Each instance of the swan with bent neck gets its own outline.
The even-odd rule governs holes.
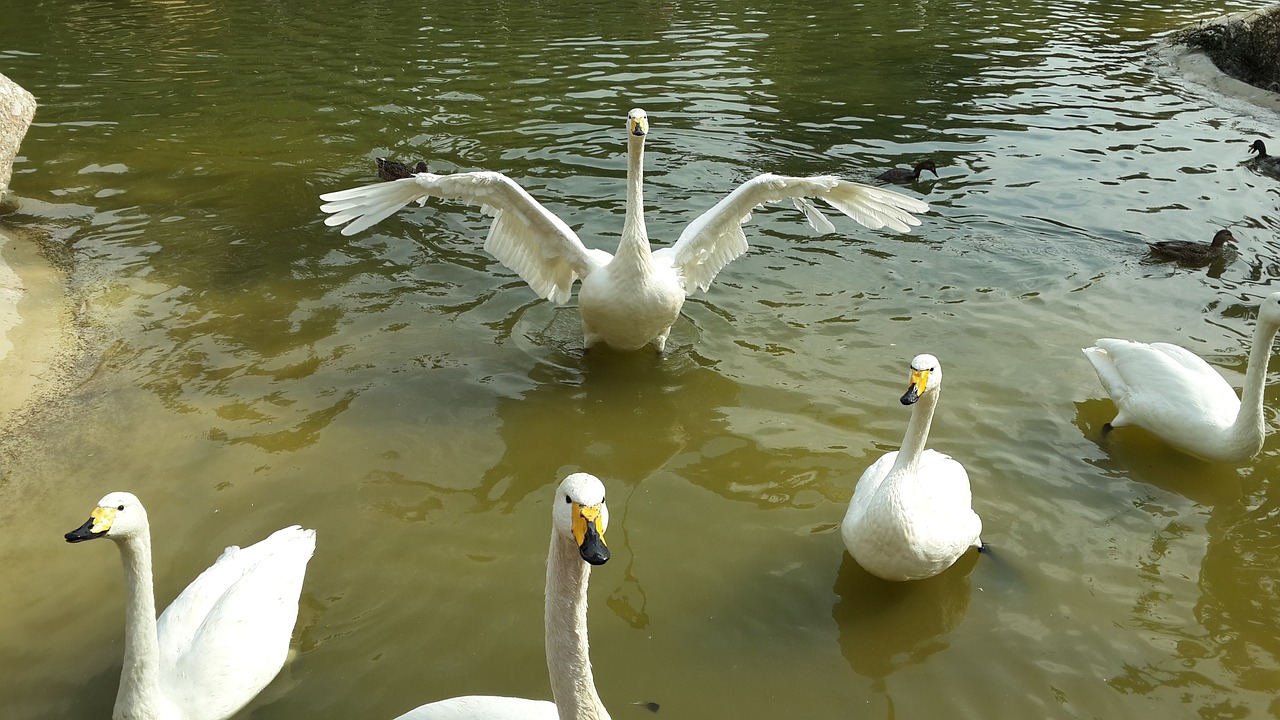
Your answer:
[[[921,353],[911,360],[909,386],[900,403],[914,406],[900,450],[883,455],[861,475],[841,526],[841,535],[851,556],[867,571],[886,580],[899,581],[921,579],[942,573],[970,548],[982,549],[980,517],[972,510],[971,487],[963,465],[946,455],[925,447],[942,386],[942,368],[936,356]]]
[[[673,245],[652,251],[644,218],[643,181],[644,144],[649,132],[648,115],[635,108],[627,116],[628,152],[625,211],[621,236],[615,253],[587,248],[571,228],[504,174],[484,171],[438,175],[421,171],[408,177],[320,195],[326,226],[344,225],[342,235],[353,235],[383,220],[411,202],[423,204],[432,197],[479,205],[494,218],[484,248],[523,279],[538,295],[561,305],[570,299],[573,284],[580,279],[579,303],[585,347],[603,344],[625,352],[651,346],[660,353],[688,295],[707,290],[723,267],[749,249],[743,227],[757,206],[789,198],[817,232],[834,233],[835,227],[809,199],[816,198],[872,230],[886,227],[903,233],[920,222],[911,214],[927,212],[926,203],[892,191],[827,176],[796,177],[762,174],[747,181],[687,226]]]
[[[123,668],[113,715],[114,720],[224,720],[243,708],[276,676],[287,658],[305,571],[315,547],[315,532],[295,526],[284,528],[248,548],[228,547],[215,563],[198,576],[156,619],[150,533],[146,510],[133,494],[115,491],[102,498],[86,523],[63,537],[71,544],[101,538],[113,539],[120,551],[126,579],[126,621]]]
[[[1280,327],[1280,291],[1264,298],[1259,307],[1243,388],[1240,397],[1215,369],[1188,349],[1168,343],[1145,343],[1105,337],[1083,351],[1118,410],[1114,419],[1104,427],[1104,431],[1132,425],[1143,427],[1177,449],[1206,460],[1222,462],[1244,462],[1259,453],[1264,441],[1263,394],[1272,342]]]
[[[400,716],[395,720],[610,720],[596,690],[589,657],[587,615],[587,590],[590,568],[607,562],[609,554],[604,538],[608,517],[604,486],[596,477],[586,473],[575,473],[566,477],[557,488],[552,508],[553,524],[547,566],[544,617],[546,657],[551,683],[553,702],[496,696],[463,696],[424,705]]]

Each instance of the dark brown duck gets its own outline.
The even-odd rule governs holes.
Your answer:
[[[912,168],[900,168],[896,167],[888,170],[877,176],[876,179],[884,182],[901,183],[907,183],[912,182],[918,179],[922,171],[928,171],[933,173],[937,178],[938,175],[935,163],[931,160],[925,160],[918,163]]]
[[[385,181],[390,181],[410,177],[415,174],[428,172],[428,167],[424,161],[419,161],[415,167],[411,168],[403,163],[383,158],[377,158],[378,177]]]
[[[1211,243],[1206,243],[1190,241],[1166,241],[1149,244],[1150,253],[1154,256],[1166,259],[1171,259],[1189,262],[1207,262],[1221,257],[1230,250],[1226,243],[1235,243],[1236,239],[1228,229],[1222,229],[1215,234]]]

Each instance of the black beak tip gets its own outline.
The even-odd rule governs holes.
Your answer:
[[[610,554],[607,547],[602,546],[590,551],[584,549],[582,556],[585,561],[594,566],[604,565],[610,558]]]
[[[96,534],[91,531],[94,524],[94,520],[90,519],[82,526],[74,530],[64,534],[64,539],[69,543],[77,543],[102,537],[103,533]]]

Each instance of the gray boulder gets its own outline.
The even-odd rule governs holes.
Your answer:
[[[34,97],[27,91],[0,73],[0,207],[12,204],[9,191],[9,185],[12,174],[12,167],[22,141],[33,119],[37,105]]]

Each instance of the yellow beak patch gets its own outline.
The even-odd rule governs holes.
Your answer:
[[[910,378],[910,383],[915,386],[918,395],[925,392],[928,382],[930,370],[917,370],[913,369]]]
[[[636,118],[631,118],[630,123],[630,134],[638,136],[647,134],[647,118],[641,117]]]
[[[112,527],[117,510],[109,507],[96,507],[91,514],[91,518],[94,523],[90,531],[95,534],[101,534],[106,532]]]
[[[583,506],[573,502],[572,531],[577,544],[580,548],[585,541],[589,522],[602,544],[606,544],[604,540],[604,531],[601,525],[601,506]]]

